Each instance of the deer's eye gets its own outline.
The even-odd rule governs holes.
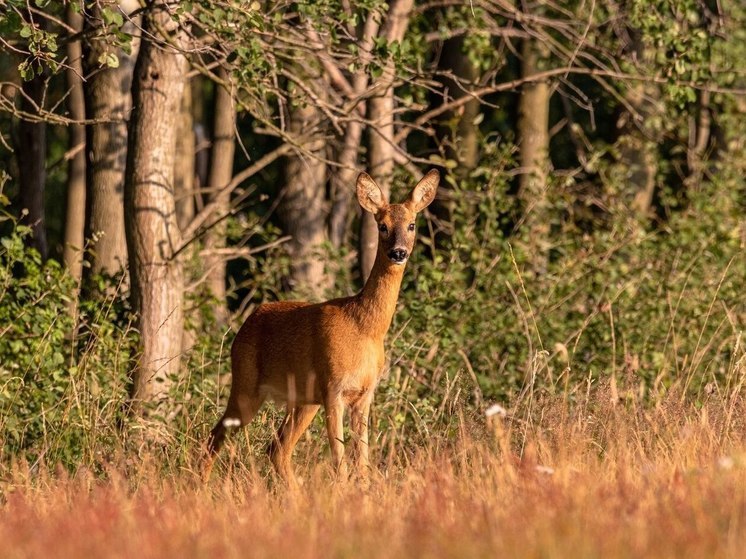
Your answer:
[[[415,229],[415,223],[410,223],[408,227],[409,232],[410,231],[414,231]]]
[[[381,223],[382,224],[379,224],[378,228],[381,233],[386,233],[388,230],[387,226],[385,224]]]

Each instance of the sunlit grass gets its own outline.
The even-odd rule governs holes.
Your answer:
[[[741,557],[746,543],[746,431],[740,385],[729,394],[714,393],[698,404],[685,403],[673,390],[653,405],[639,406],[632,400],[620,401],[609,385],[574,395],[535,397],[530,417],[520,408],[482,418],[460,419],[457,435],[446,437],[434,432],[431,443],[407,449],[407,441],[399,439],[394,450],[397,460],[380,458],[367,486],[358,480],[335,481],[318,438],[310,437],[299,446],[297,470],[303,482],[299,491],[289,492],[268,473],[264,456],[241,456],[242,444],[230,445],[208,484],[203,485],[193,467],[165,464],[156,452],[114,459],[95,475],[85,468],[71,474],[61,469],[19,464],[7,472],[0,511],[0,557],[17,557],[605,557]]]

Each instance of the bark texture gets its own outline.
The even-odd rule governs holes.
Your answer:
[[[84,63],[87,79],[85,91],[86,118],[101,121],[87,127],[86,151],[87,165],[87,237],[96,239],[91,271],[115,273],[127,266],[127,246],[125,237],[123,196],[125,167],[127,158],[127,125],[132,105],[131,93],[132,75],[139,46],[139,39],[132,39],[132,51],[129,55],[120,49],[111,46],[112,37],[102,27],[101,9],[105,6],[115,10],[119,4],[127,13],[139,7],[138,2],[105,0],[93,6],[91,17],[86,21],[86,33],[91,37],[85,44]],[[101,59],[107,54],[117,55],[119,63],[118,68],[101,67]],[[125,31],[135,33],[135,26],[129,22],[125,27]]]
[[[342,247],[346,243],[350,217],[350,210],[354,192],[355,180],[358,173],[358,159],[364,126],[361,121],[352,121],[348,124],[344,137],[343,144],[338,156],[339,168],[332,171],[331,179],[334,196],[333,204],[329,221],[329,234],[332,245],[336,248]]]
[[[387,201],[390,195],[396,148],[394,144],[395,129],[394,124],[394,115],[395,107],[394,90],[395,68],[393,59],[389,59],[376,85],[377,93],[369,100],[368,111],[371,124],[369,143],[369,173],[378,184]],[[385,22],[381,29],[381,35],[389,43],[402,40],[407,30],[413,5],[413,0],[391,0]],[[377,227],[373,216],[366,212],[363,216],[361,229],[360,256],[361,273],[363,280],[367,280],[375,260],[378,237]]]
[[[617,145],[619,152],[619,168],[622,174],[620,178],[624,194],[624,200],[632,215],[639,221],[645,221],[649,217],[654,195],[657,170],[657,144],[654,140],[654,136],[644,130],[644,115],[650,113],[651,106],[646,101],[647,94],[643,85],[634,85],[625,95],[626,101],[636,114],[625,113],[619,119],[617,123],[620,135]]]
[[[304,151],[287,156],[284,168],[285,185],[281,194],[281,202],[277,209],[283,224],[284,231],[292,238],[287,246],[291,256],[290,275],[288,279],[289,287],[300,294],[317,300],[321,298],[327,285],[325,273],[325,259],[322,253],[322,245],[326,239],[326,221],[327,209],[325,204],[326,166],[324,159],[326,143],[322,136],[318,134],[309,141],[304,144]],[[294,136],[298,136],[315,127],[320,119],[319,110],[311,105],[292,109],[290,117],[290,133]]]
[[[713,149],[712,120],[711,95],[710,91],[700,91],[698,95],[698,105],[696,115],[691,115],[689,119],[689,143],[687,153],[687,161],[689,173],[685,181],[687,189],[698,189],[704,177],[708,161],[709,152]]]
[[[448,137],[446,145],[446,154],[448,158],[457,161],[459,165],[453,170],[456,174],[462,176],[467,174],[477,166],[479,159],[479,129],[475,121],[481,110],[479,99],[474,98],[455,111],[450,111],[446,116]],[[460,99],[467,94],[465,89],[478,80],[478,70],[470,60],[464,46],[465,36],[460,36],[445,41],[440,62],[441,68],[453,75],[443,81],[445,85],[449,99]]]
[[[336,248],[340,248],[346,243],[350,222],[350,216],[355,190],[355,182],[359,172],[358,161],[364,128],[364,122],[360,119],[352,119],[347,123],[341,147],[337,159],[340,166],[336,169],[331,169],[331,182],[333,197],[333,203],[329,220],[329,234],[332,245]],[[362,36],[358,46],[360,54],[360,69],[352,78],[352,98],[359,98],[368,87],[370,79],[365,67],[372,58],[373,42],[379,31],[380,23],[376,17],[368,17],[363,27]],[[350,109],[358,112],[361,118],[366,117],[366,105],[356,100]]]
[[[37,122],[21,120],[18,126],[16,153],[19,172],[20,200],[21,206],[29,212],[21,221],[32,228],[33,235],[30,239],[30,244],[39,251],[42,258],[46,259],[48,255],[48,247],[46,235],[44,199],[46,176],[45,160],[46,156],[46,125],[43,121]],[[23,83],[22,87],[24,94],[21,101],[21,110],[32,114],[37,112],[43,100],[45,88],[45,76],[41,75]]]
[[[167,2],[157,1],[149,5],[143,17],[143,41],[135,70],[133,90],[133,110],[130,128],[125,189],[125,207],[127,242],[129,250],[133,308],[137,311],[140,340],[139,362],[134,372],[132,397],[134,408],[146,417],[152,412],[167,418],[168,407],[166,403],[170,386],[179,373],[183,323],[183,285],[181,265],[175,255],[182,241],[177,221],[174,194],[174,165],[179,108],[185,84],[186,58],[162,40],[162,33],[169,33],[168,43],[183,48],[186,36],[164,9],[169,7]]]
[[[548,178],[550,168],[549,149],[549,105],[551,94],[550,84],[545,81],[528,82],[522,86],[519,102],[518,135],[521,172],[519,179],[519,195],[524,206],[525,218],[525,225],[535,252],[535,257],[541,261],[548,251],[549,220],[546,214]],[[532,39],[524,39],[522,43],[522,78],[529,78],[540,71],[540,61],[545,54],[542,46]]]
[[[187,85],[184,89],[178,116],[174,177],[174,187],[178,226],[183,231],[193,218],[195,211],[194,199],[195,191],[195,155],[196,141],[194,129],[194,121],[192,111],[192,103],[191,88]]]
[[[85,170],[85,127],[80,124],[70,124],[69,129],[69,149],[73,154],[68,165],[67,192],[63,260],[72,277],[79,283],[82,276],[82,260],[84,244],[86,183]],[[68,102],[68,111],[71,119],[78,121],[85,119],[85,107],[82,78],[83,73],[82,58],[82,46],[80,41],[70,41],[67,46],[68,68],[65,73],[67,87],[69,91]],[[83,17],[70,4],[67,8],[66,15],[67,24],[78,33],[83,27]]]
[[[207,234],[205,240],[206,255],[205,260],[209,291],[216,300],[215,317],[219,325],[225,324],[228,317],[226,293],[226,264],[224,256],[210,252],[225,246],[226,224],[222,218],[230,212],[230,192],[222,192],[232,179],[235,149],[235,126],[236,112],[233,100],[234,92],[229,73],[222,67],[218,74],[224,84],[215,84],[215,116],[208,182],[210,191],[209,202],[217,204],[214,214],[216,220],[220,220]]]
[[[616,144],[619,152],[619,160],[615,170],[616,179],[621,188],[626,209],[634,220],[642,224],[650,218],[655,191],[658,169],[658,146],[661,139],[660,126],[658,116],[663,113],[660,103],[660,90],[657,84],[641,82],[630,84],[624,95],[628,110],[621,113],[617,121],[619,136]],[[638,33],[630,29],[625,49],[636,62],[644,66],[652,59],[654,53],[645,48]]]

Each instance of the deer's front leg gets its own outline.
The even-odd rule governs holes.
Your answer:
[[[372,400],[373,390],[366,394],[357,402],[351,408],[351,428],[353,435],[353,451],[358,472],[363,478],[367,478],[369,471],[369,412]]]
[[[343,478],[346,474],[346,470],[344,462],[344,437],[343,428],[344,404],[340,393],[332,393],[327,396],[325,404],[327,432],[328,434],[333,464],[337,473]]]

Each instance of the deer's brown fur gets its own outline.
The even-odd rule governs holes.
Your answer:
[[[432,170],[421,180],[403,204],[387,204],[379,188],[367,174],[361,173],[357,181],[358,200],[363,208],[373,213],[379,226],[379,242],[374,267],[362,291],[356,295],[316,304],[296,301],[262,304],[243,324],[231,346],[232,386],[225,414],[211,432],[204,475],[209,476],[212,462],[230,426],[246,426],[268,396],[287,403],[288,413],[269,452],[272,463],[282,477],[292,483],[291,454],[298,440],[322,404],[326,412],[326,421],[334,465],[339,469],[343,467],[343,416],[345,408],[350,408],[353,450],[360,471],[366,473],[368,465],[368,415],[375,388],[383,370],[385,360],[384,339],[392,320],[406,262],[414,246],[416,214],[433,201],[439,180],[437,171]]]

